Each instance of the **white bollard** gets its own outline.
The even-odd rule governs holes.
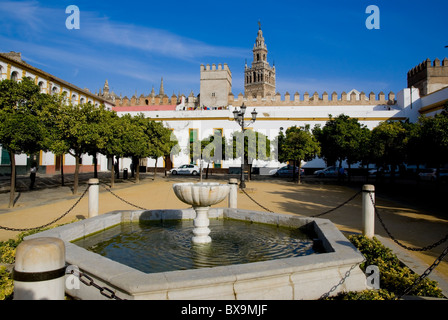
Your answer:
[[[65,296],[65,246],[63,241],[58,238],[43,237],[24,241],[17,246],[16,253],[15,266],[13,271],[14,287],[14,300],[64,300]]]
[[[237,209],[237,205],[238,185],[238,180],[234,178],[231,178],[229,181],[230,188],[229,192],[228,201],[228,207],[233,209]]]
[[[90,178],[88,182],[89,186],[89,191],[88,210],[88,214],[89,218],[93,217],[98,215],[99,209],[99,179],[93,178],[91,180]]]
[[[374,205],[375,199],[375,189],[374,185],[363,185],[362,192],[362,219],[363,233],[367,238],[371,238],[374,236],[374,232],[375,226],[374,228],[375,218],[375,209]]]

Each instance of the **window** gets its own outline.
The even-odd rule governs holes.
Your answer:
[[[44,88],[44,83],[43,81],[39,81],[38,85],[40,89],[40,92],[43,93],[44,93],[45,87]]]
[[[190,148],[190,163],[193,164],[195,159],[194,159],[196,155],[194,153],[195,145],[197,145],[193,143],[196,141],[198,141],[198,129],[189,129]]]
[[[11,74],[11,80],[13,81],[17,81],[18,79],[18,73],[17,71],[13,71]]]
[[[196,140],[198,139],[198,129],[189,129],[190,143],[192,143]]]
[[[0,163],[4,165],[9,165],[10,163],[10,159],[9,152],[5,149],[1,148],[1,157],[0,161],[1,161]]]

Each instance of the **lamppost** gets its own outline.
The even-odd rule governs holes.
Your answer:
[[[246,124],[245,121],[244,116],[246,111],[246,107],[243,103],[239,111],[235,109],[233,112],[234,118],[235,121],[241,126],[242,132],[242,146],[241,167],[241,177],[240,188],[243,189],[246,187],[244,179],[244,137],[245,139],[244,133],[247,127],[248,126],[256,121],[257,111],[256,113],[255,108],[251,113],[252,117],[250,121]]]

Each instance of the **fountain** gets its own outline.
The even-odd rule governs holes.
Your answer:
[[[210,206],[218,203],[225,199],[229,192],[229,186],[217,183],[179,183],[173,185],[173,189],[177,197],[183,202],[187,204],[192,205],[196,213],[196,216],[194,220],[194,225],[192,241],[196,244],[203,244],[211,242],[209,225],[209,218],[208,214]]]
[[[179,199],[194,208],[184,209],[114,211],[28,236],[25,240],[42,237],[55,237],[63,240],[66,248],[66,263],[77,268],[92,279],[99,286],[104,286],[114,291],[120,298],[141,300],[146,299],[190,300],[213,299],[259,300],[264,299],[318,299],[321,295],[326,293],[336,284],[340,283],[332,293],[336,294],[341,291],[357,291],[366,289],[366,277],[357,265],[365,259],[360,253],[329,220],[296,215],[229,208],[209,207],[224,199],[228,193],[228,186],[210,183],[195,184],[191,183],[175,184],[172,188]],[[208,251],[218,240],[218,236],[210,243],[209,219],[213,219],[212,237],[215,237],[215,221],[235,220],[255,225],[269,225],[275,228],[284,227],[314,235],[311,241],[323,248],[318,253],[245,263],[228,264],[210,267],[158,271],[147,273],[123,263],[88,250],[75,243],[81,239],[86,239],[92,235],[100,236],[118,226],[123,226],[132,224],[159,223],[169,222],[180,225],[193,220],[195,231],[191,241],[187,240],[199,252]],[[78,287],[66,288],[66,292],[73,297],[85,300],[95,299],[107,299],[94,287],[82,284]],[[142,246],[148,250],[159,250],[150,243],[141,243],[136,239],[136,244]],[[350,276],[341,284],[341,279],[350,269]]]

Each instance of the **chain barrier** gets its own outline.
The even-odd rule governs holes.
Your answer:
[[[100,291],[100,294],[110,299],[119,300],[127,300],[116,296],[115,292],[111,289],[105,286],[104,287],[99,285],[95,283],[94,279],[89,276],[86,274],[78,270],[69,270],[71,271],[67,274],[71,274],[79,278],[80,282],[81,282],[87,286],[92,286]]]
[[[327,214],[336,210],[340,208],[348,203],[357,197],[362,191],[363,190],[361,190],[357,192],[351,197],[350,198],[339,205],[331,209],[316,215],[310,216],[313,217],[318,217]],[[275,213],[274,212],[262,205],[252,197],[243,189],[241,189],[244,194],[251,200],[260,207],[266,211],[271,213]]]
[[[268,212],[273,213],[274,213],[274,212],[265,207],[258,202],[254,199],[248,194],[247,193],[244,189],[243,187],[242,189],[240,189],[244,194],[256,204],[263,209]]]
[[[366,261],[365,257],[362,262],[356,263],[350,267],[350,268],[341,279],[338,283],[339,284],[334,285],[328,292],[324,294],[319,298],[320,300],[328,298],[330,294],[336,290],[340,285],[344,284],[346,280],[350,275],[352,270],[354,269]]]
[[[410,251],[427,251],[447,241],[448,239],[448,234],[444,237],[438,241],[430,245],[419,248],[415,248],[407,246],[398,241],[390,232],[384,223],[383,219],[382,219],[376,206],[375,202],[371,193],[369,193],[370,198],[374,207],[375,213],[386,232],[393,241],[400,246]],[[448,253],[448,247],[446,247],[436,260],[415,280],[413,284],[408,287],[402,294],[396,297],[397,300],[403,296],[409,293],[424,279],[436,268]]]
[[[424,271],[420,277],[415,280],[413,284],[404,291],[401,295],[396,298],[397,300],[399,299],[410,292],[424,279],[436,268],[448,253],[448,246],[447,246],[440,256],[435,260],[433,264]]]
[[[43,228],[47,227],[63,218],[64,217],[72,211],[79,203],[85,195],[87,192],[90,186],[89,187],[88,185],[86,189],[79,198],[71,208],[59,217],[48,223],[44,225],[36,227],[24,228],[14,228],[10,227],[0,226],[0,229],[3,229],[9,231],[29,231]]]
[[[362,191],[363,190],[360,190],[347,200],[334,208],[331,209],[322,213],[316,215],[310,216],[313,217],[318,217],[327,214],[336,210],[345,205],[357,197]]]
[[[139,209],[144,210],[148,210],[148,209],[138,206],[126,200],[114,193],[111,189],[106,186],[108,185],[102,184],[103,187],[114,196],[125,203]]]
[[[445,242],[448,240],[448,234],[438,241],[430,245],[420,248],[415,248],[407,246],[399,242],[390,232],[384,223],[383,219],[382,219],[376,206],[375,202],[371,193],[369,193],[370,198],[374,207],[375,213],[378,218],[378,219],[388,235],[395,243],[404,248],[411,251],[426,251],[432,249]]]

